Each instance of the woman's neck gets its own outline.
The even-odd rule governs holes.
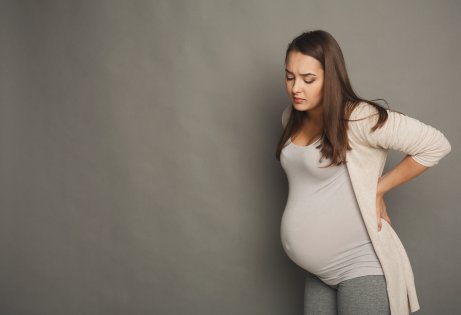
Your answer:
[[[322,130],[323,128],[323,107],[321,106],[317,106],[317,107],[313,109],[308,111],[306,124],[308,125],[310,130]]]

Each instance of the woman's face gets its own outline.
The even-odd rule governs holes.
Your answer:
[[[288,94],[296,110],[301,111],[311,110],[320,106],[322,106],[323,93],[324,71],[320,62],[311,56],[305,55],[297,51],[291,51],[288,56],[286,67],[285,71],[286,71],[285,81]]]

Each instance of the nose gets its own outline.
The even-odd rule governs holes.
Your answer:
[[[294,80],[294,82],[291,89],[293,94],[295,94],[301,91],[301,82],[298,80]]]

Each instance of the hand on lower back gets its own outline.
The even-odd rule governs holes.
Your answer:
[[[376,200],[376,214],[378,226],[378,232],[381,231],[382,225],[382,219],[386,220],[391,225],[391,221],[389,216],[388,215],[386,207],[384,200],[384,195],[380,194],[378,194]]]

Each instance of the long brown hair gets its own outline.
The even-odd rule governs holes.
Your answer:
[[[366,100],[357,96],[352,87],[348,76],[344,59],[341,49],[337,42],[331,34],[322,30],[304,32],[290,42],[286,51],[285,60],[285,66],[287,63],[289,52],[296,51],[314,58],[318,60],[322,65],[324,72],[323,103],[323,115],[324,129],[322,134],[320,144],[316,147],[321,149],[322,159],[326,157],[331,159],[331,163],[327,166],[344,164],[346,161],[346,150],[352,150],[348,143],[347,132],[347,124],[351,111],[361,102],[366,102],[376,107],[379,114],[378,120],[372,131],[382,126],[388,117],[386,109],[372,100]],[[283,148],[288,139],[302,128],[304,122],[308,115],[307,111],[298,111],[293,108],[285,128],[279,140],[276,151],[276,159],[280,162],[280,155]],[[387,101],[380,99],[385,101],[390,111]]]

